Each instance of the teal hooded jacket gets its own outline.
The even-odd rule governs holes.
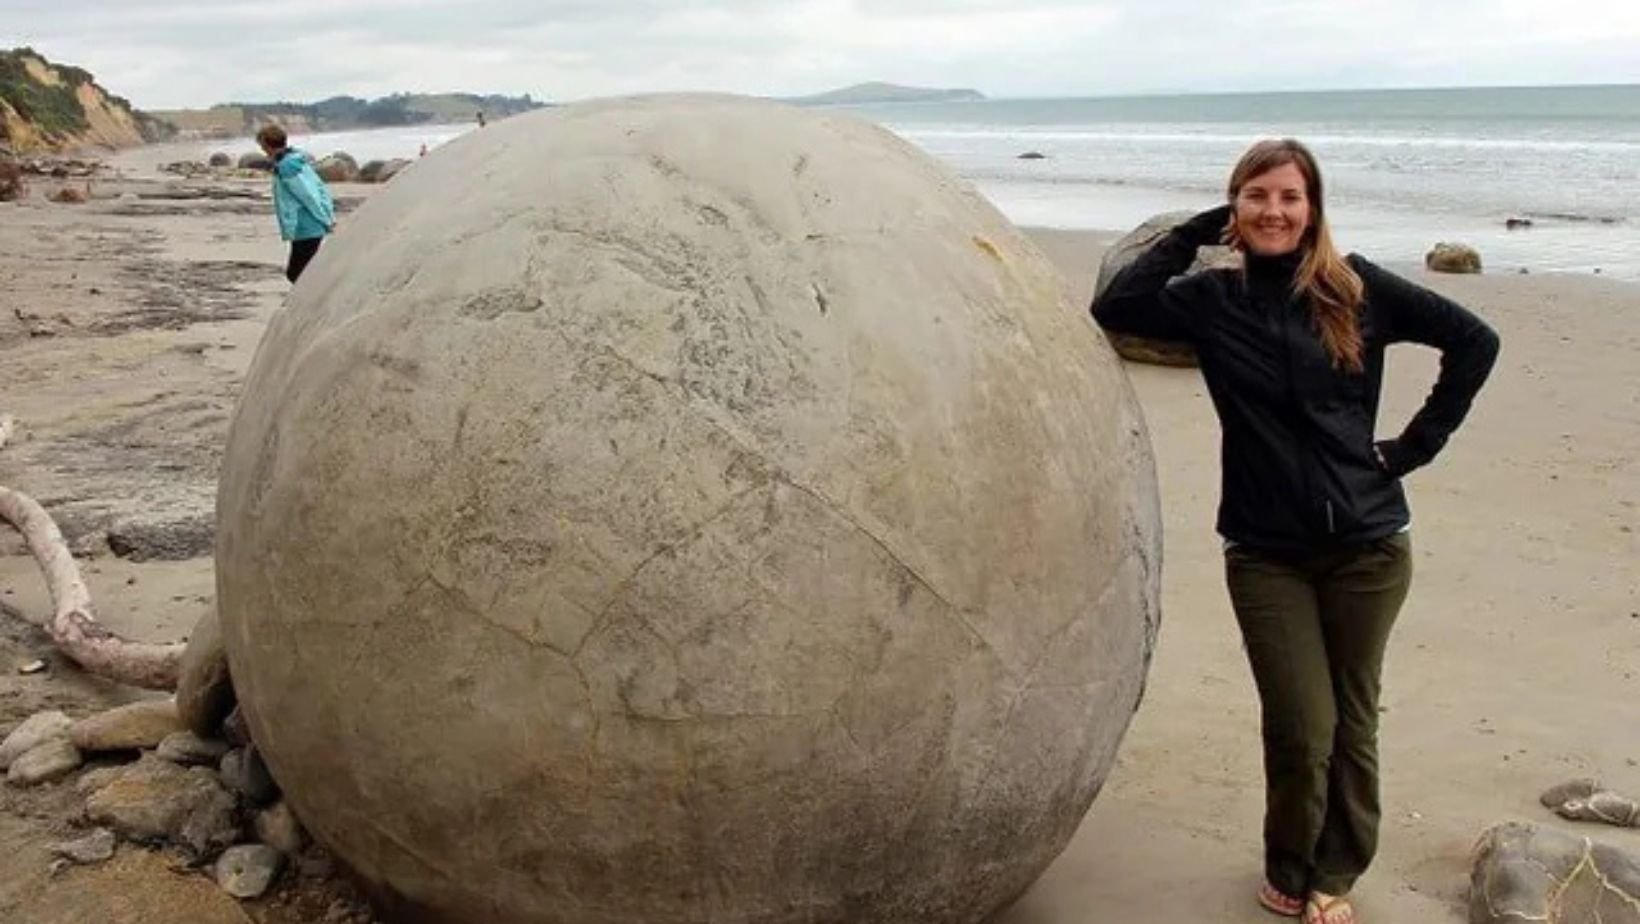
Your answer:
[[[282,238],[288,241],[313,239],[325,236],[334,227],[334,209],[332,197],[326,185],[316,172],[305,154],[297,148],[287,148],[275,164],[273,186],[275,210]]]

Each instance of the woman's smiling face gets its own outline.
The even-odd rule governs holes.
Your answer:
[[[1312,209],[1304,176],[1296,164],[1289,162],[1246,180],[1236,194],[1234,204],[1236,236],[1250,253],[1263,256],[1277,256],[1290,253],[1299,248],[1311,223]]]

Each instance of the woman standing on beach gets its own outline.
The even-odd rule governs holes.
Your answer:
[[[1224,538],[1228,588],[1261,700],[1266,792],[1265,879],[1257,898],[1268,910],[1318,924],[1352,924],[1357,916],[1346,895],[1374,857],[1379,821],[1377,723],[1382,655],[1411,578],[1410,514],[1399,478],[1434,459],[1465,415],[1495,361],[1499,338],[1484,322],[1449,300],[1334,247],[1325,218],[1320,170],[1308,149],[1292,139],[1256,143],[1236,164],[1228,185],[1228,204],[1202,213],[1174,229],[1118,275],[1092,309],[1096,321],[1113,331],[1193,343],[1220,422],[1222,480],[1217,529]],[[1423,406],[1397,438],[1374,442],[1385,346],[1397,342],[1425,343],[1442,351],[1440,376]],[[1200,246],[1225,242],[1242,252],[1246,267],[1181,277]]]
[[[334,208],[330,191],[301,150],[289,146],[286,132],[281,126],[269,123],[257,132],[257,141],[264,153],[273,163],[273,195],[276,216],[283,239],[291,242],[291,248],[286,273],[287,279],[293,284],[316,254],[323,239],[334,227]]]

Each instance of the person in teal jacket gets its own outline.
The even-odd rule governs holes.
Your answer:
[[[273,195],[276,215],[283,239],[292,242],[286,273],[287,279],[294,283],[317,252],[324,237],[335,228],[333,197],[303,151],[289,146],[286,132],[278,125],[266,124],[257,133],[258,144],[273,163]]]

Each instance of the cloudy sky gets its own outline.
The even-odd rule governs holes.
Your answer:
[[[464,3],[380,0],[0,0],[0,47],[31,45],[51,58],[91,69],[103,85],[145,108],[199,107],[222,101],[311,100],[342,93],[370,97],[401,90],[524,93],[556,101],[643,91],[697,89],[794,96],[872,79],[919,85],[974,87],[994,97],[1370,87],[1640,82],[1640,4],[1632,0],[692,0],[476,0]]]

